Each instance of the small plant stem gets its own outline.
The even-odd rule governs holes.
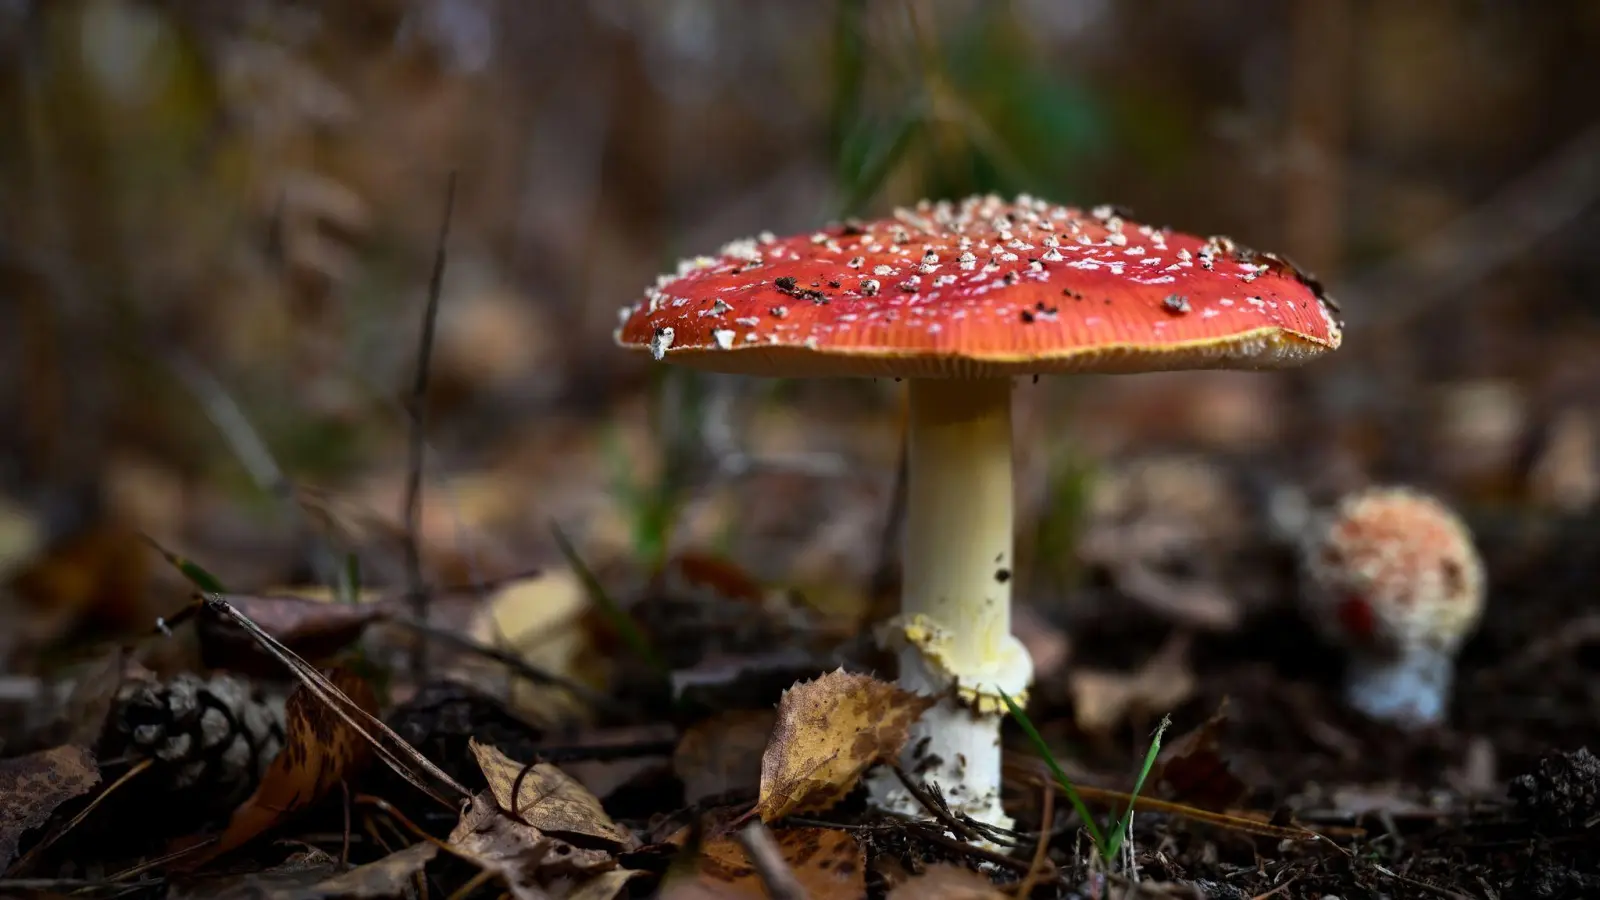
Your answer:
[[[445,202],[429,284],[408,411],[410,416],[408,469],[404,501],[405,540],[404,549],[408,597],[413,617],[422,622],[428,621],[429,594],[423,588],[419,542],[421,488],[425,443],[425,402],[431,367],[431,358],[453,209],[455,204],[457,177],[453,170],[448,177]],[[420,682],[426,674],[426,643],[419,640],[413,645],[410,663],[413,676]]]

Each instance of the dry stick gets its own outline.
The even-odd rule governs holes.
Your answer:
[[[907,791],[932,815],[943,825],[954,833],[971,842],[983,843],[987,838],[972,827],[962,822],[949,812],[947,808],[923,786],[917,783],[897,764],[891,764],[891,768]]]
[[[1048,850],[1054,827],[1054,800],[1056,792],[1054,785],[1046,783],[1042,786],[1040,830],[1034,854],[1026,876],[1016,890],[1015,896],[1020,900],[1026,900],[1031,894],[1040,877],[1043,867],[1047,860]]]
[[[404,504],[405,540],[405,558],[408,594],[413,615],[420,623],[428,620],[428,597],[422,586],[421,564],[418,535],[420,514],[421,482],[424,460],[425,401],[430,374],[432,349],[443,276],[447,258],[447,246],[456,193],[457,174],[453,169],[448,178],[444,211],[438,236],[419,343],[414,380],[409,405],[409,459]],[[426,660],[425,643],[419,639],[413,646],[411,665],[413,677],[420,682],[425,675]]]
[[[469,799],[474,795],[414,748],[380,720],[356,706],[330,683],[316,668],[299,657],[219,595],[207,595],[205,602],[209,609],[234,621],[275,657],[286,665],[316,697],[372,745],[378,756],[398,774],[427,795],[447,807],[454,808],[453,804],[440,797],[397,757],[394,751],[369,732],[363,720],[395,745],[409,750],[415,762],[423,771],[454,791],[463,799]]]
[[[7,874],[20,874],[26,872],[38,858],[50,847],[55,845],[68,833],[82,822],[96,808],[116,790],[152,766],[155,759],[147,757],[141,760],[103,790],[96,797],[61,828],[37,844],[7,870]]]
[[[942,829],[913,819],[907,825],[908,829],[915,832],[922,838],[956,854],[973,857],[985,862],[1009,869],[1021,875],[1026,873],[1029,866],[1027,862],[989,850],[975,844],[949,837]]]
[[[781,851],[771,833],[760,821],[750,823],[736,834],[736,839],[745,851],[768,894],[775,900],[806,900],[807,894],[782,856]]]

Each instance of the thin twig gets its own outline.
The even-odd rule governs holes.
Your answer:
[[[516,655],[476,641],[470,638],[402,616],[388,616],[385,621],[410,629],[421,637],[449,645],[458,650],[476,655],[506,667],[509,671],[531,682],[560,688],[597,709],[620,715],[632,715],[639,711],[577,681],[535,666]]]
[[[453,169],[448,178],[444,210],[438,236],[417,354],[415,374],[409,405],[409,456],[404,505],[405,539],[405,559],[408,593],[413,614],[421,623],[428,620],[428,596],[422,586],[419,532],[422,475],[424,463],[425,402],[431,367],[431,359],[453,210],[455,203],[457,176]],[[414,646],[411,662],[412,675],[420,682],[424,677],[426,660],[425,644],[419,640]]]
[[[221,595],[206,595],[206,604],[211,610],[230,619],[249,634],[273,656],[286,665],[309,690],[343,721],[369,742],[378,756],[398,774],[425,794],[448,808],[456,805],[435,793],[412,768],[401,761],[391,746],[404,748],[417,767],[464,799],[470,799],[474,794],[414,748],[379,719],[354,704],[316,669],[230,604]]]
[[[1031,894],[1040,877],[1048,858],[1048,851],[1053,831],[1055,806],[1054,808],[1055,786],[1045,783],[1041,792],[1041,805],[1040,828],[1034,854],[1027,873],[1014,894],[1020,900],[1026,900]]]
[[[988,849],[979,845],[952,838],[939,828],[927,823],[913,820],[907,823],[907,827],[918,834],[921,838],[960,855],[968,856],[1009,869],[1019,874],[1025,874],[1029,866],[1027,862]]]
[[[807,894],[782,856],[780,848],[769,830],[760,821],[751,823],[736,834],[736,839],[744,849],[769,896],[776,900],[806,900]]]
[[[962,822],[951,813],[939,797],[935,796],[932,791],[914,781],[899,764],[891,764],[890,767],[907,791],[922,805],[925,810],[953,833],[973,843],[984,843],[988,839],[972,827]]]

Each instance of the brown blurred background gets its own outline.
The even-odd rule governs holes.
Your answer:
[[[1298,373],[1055,379],[1023,390],[1025,543],[1037,570],[1021,583],[1048,595],[1071,554],[1080,475],[1106,459],[1166,449],[1201,451],[1311,499],[1372,480],[1418,481],[1467,505],[1490,541],[1504,516],[1583,514],[1600,494],[1600,52],[1600,4],[1589,0],[1216,0],[942,0],[797,2],[453,0],[167,0],[0,0],[0,567],[17,580],[6,606],[55,638],[81,627],[141,628],[183,595],[136,538],[144,531],[240,586],[327,581],[337,567],[328,546],[358,553],[368,581],[396,583],[409,385],[449,172],[459,173],[430,395],[423,543],[435,578],[470,578],[549,562],[548,520],[558,518],[599,565],[647,563],[675,546],[722,549],[763,576],[848,595],[862,590],[876,557],[898,450],[898,393],[890,383],[766,383],[682,374],[611,346],[617,310],[677,259],[754,231],[798,232],[847,214],[877,214],[920,197],[1023,191],[1074,204],[1124,204],[1143,220],[1287,253],[1325,280],[1350,317],[1345,350]]]

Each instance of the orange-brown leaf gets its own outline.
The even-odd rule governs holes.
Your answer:
[[[850,832],[818,827],[776,829],[773,833],[780,855],[808,896],[817,900],[836,898],[859,898],[865,896],[865,856],[859,844]],[[724,898],[767,898],[767,893],[745,850],[732,835],[710,839],[702,847],[695,877],[665,887],[662,896],[682,900],[705,897]]]
[[[354,775],[371,759],[371,747],[364,738],[302,684],[287,698],[285,710],[286,730],[284,748],[274,760],[254,793],[235,811],[219,840],[200,854],[185,858],[185,865],[190,867],[240,846],[322,799],[338,784]],[[377,710],[377,700],[370,685],[359,676],[342,668],[326,672],[329,681],[356,705],[372,714]]]
[[[23,756],[0,761],[0,872],[9,866],[25,833],[44,824],[61,804],[86,792],[100,781],[100,773],[91,752],[81,746],[65,745]]]
[[[845,672],[842,668],[811,681],[799,683],[785,692],[779,704],[776,724],[763,756],[758,810],[763,821],[770,822],[792,813],[824,810],[836,804],[854,787],[867,768],[876,762],[895,759],[905,744],[911,724],[936,701],[866,675]]]

